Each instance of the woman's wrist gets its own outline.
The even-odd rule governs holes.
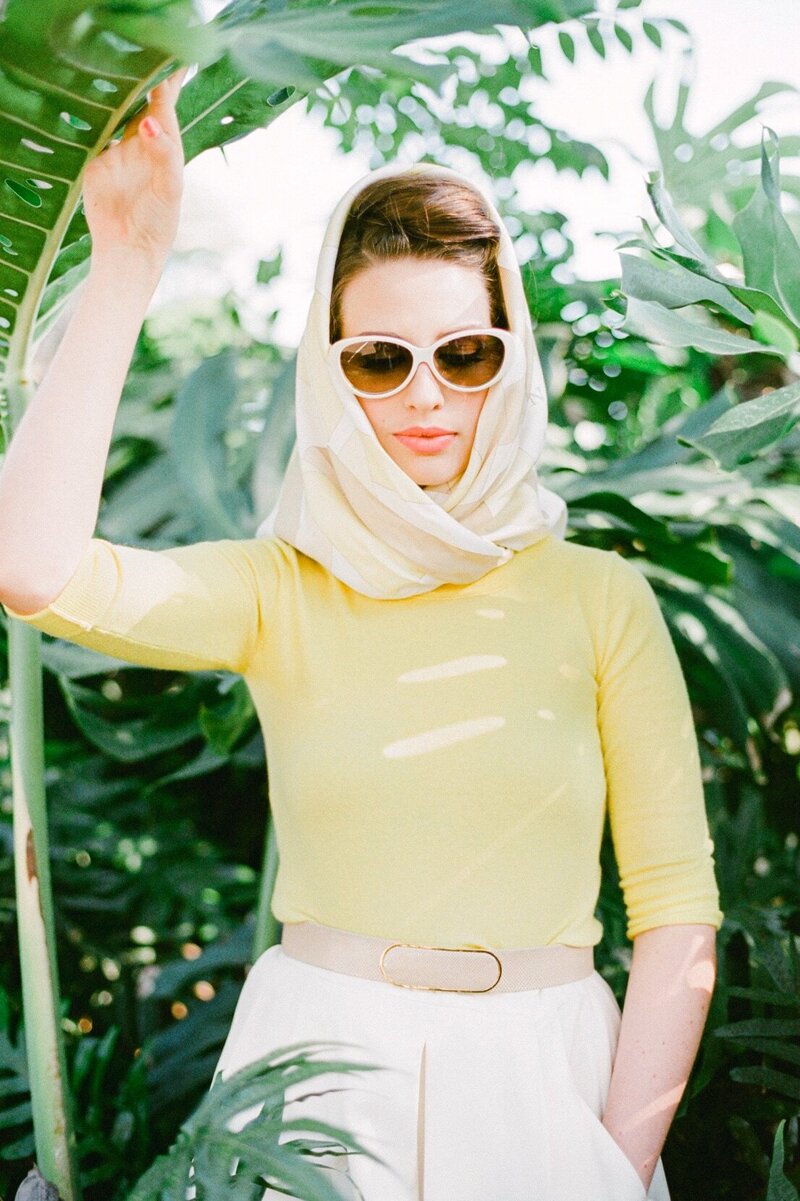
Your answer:
[[[159,255],[147,254],[135,249],[120,246],[92,252],[89,273],[90,277],[110,279],[127,286],[141,285],[154,291],[162,275],[168,258],[167,254]]]

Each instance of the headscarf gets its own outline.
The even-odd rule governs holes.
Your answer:
[[[296,439],[274,508],[256,530],[256,537],[279,537],[313,559],[354,590],[373,598],[398,599],[431,591],[445,583],[467,584],[477,579],[550,533],[563,538],[566,526],[566,503],[538,481],[536,467],[546,435],[548,400],[519,267],[509,234],[490,197],[457,170],[435,164],[422,163],[403,168],[391,163],[362,176],[340,199],[325,229],[306,326],[298,348],[296,378]],[[361,190],[378,179],[424,173],[465,183],[478,193],[501,233],[498,260],[502,293],[510,330],[519,336],[506,374],[490,388],[480,413],[469,459],[462,474],[447,484],[423,487],[414,482],[381,445],[361,405],[327,359],[332,285],[341,234],[352,202]]]

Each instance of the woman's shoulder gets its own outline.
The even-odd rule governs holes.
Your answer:
[[[611,572],[625,572],[636,571],[623,555],[616,550],[592,546],[569,539],[561,538],[552,534],[545,540],[543,562],[547,561],[547,571],[559,570],[591,583],[601,579],[606,580]],[[533,546],[528,551],[535,550]]]
[[[271,536],[252,536],[231,537],[194,544],[190,553],[196,558],[207,560],[207,571],[213,572],[215,564],[226,561],[234,566],[243,580],[254,584],[259,594],[265,597],[273,594],[278,590],[291,590],[297,581],[300,569],[298,560],[305,558],[292,545],[277,537]]]
[[[634,602],[642,600],[651,590],[647,576],[637,564],[617,549],[598,547],[552,535],[547,539],[541,556],[531,555],[529,560],[532,571],[537,563],[547,579],[550,593],[555,597],[571,597],[580,601],[589,612],[604,608],[624,600]]]

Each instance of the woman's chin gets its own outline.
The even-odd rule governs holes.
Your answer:
[[[418,456],[417,461],[410,464],[395,460],[408,476],[421,488],[432,487],[440,487],[452,482],[463,473],[463,467],[457,462],[452,461],[448,463],[443,460],[434,463],[432,456],[425,462],[420,462]]]
[[[430,472],[423,475],[419,473],[414,474],[408,473],[417,485],[422,488],[431,488],[442,487],[454,481],[461,473],[453,469],[449,471],[441,471],[437,473]]]

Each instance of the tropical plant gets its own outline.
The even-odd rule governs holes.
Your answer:
[[[391,52],[409,39],[491,27],[503,21],[537,23],[582,15],[591,10],[585,0],[519,0],[492,6],[440,0],[425,4],[401,0],[387,11],[344,0],[337,4],[234,1],[206,26],[198,21],[190,0],[169,0],[155,11],[147,2],[87,9],[75,0],[44,0],[32,10],[20,0],[8,0],[0,24],[0,95],[6,120],[1,133],[8,199],[0,241],[1,360],[6,405],[0,416],[4,446],[13,435],[33,387],[33,354],[86,270],[90,250],[88,230],[79,204],[82,169],[137,110],[145,91],[171,69],[176,59],[199,63],[202,69],[186,88],[178,109],[187,161],[204,148],[221,145],[267,122],[307,91],[353,63],[442,83],[448,67],[422,64]],[[38,1156],[45,1176],[56,1183],[67,1201],[78,1194],[73,1120],[64,1085],[66,1062],[59,1032],[57,976],[45,809],[40,644],[36,631],[12,624],[9,633],[10,676],[14,700],[11,730],[14,769],[15,855],[26,1035]],[[260,931],[269,936],[268,915],[262,902]],[[276,855],[268,845],[265,879]]]
[[[672,418],[659,438],[605,470],[586,472],[573,496],[593,527],[597,523],[636,534],[635,546],[657,592],[689,678],[692,697],[708,722],[713,704],[715,736],[727,732],[730,741],[717,744],[728,759],[731,747],[741,748],[753,782],[745,787],[738,811],[716,806],[715,844],[726,919],[718,941],[721,967],[699,1069],[685,1100],[728,1079],[750,1088],[749,1117],[731,1113],[726,1123],[748,1165],[767,1182],[768,1198],[798,1196],[783,1172],[783,1124],[787,1121],[793,1154],[798,1141],[800,1082],[793,1039],[797,1034],[799,892],[794,873],[797,856],[796,813],[800,793],[797,771],[785,771],[781,747],[795,754],[800,680],[791,647],[800,645],[800,497],[795,480],[800,388],[795,380],[784,384],[784,367],[797,372],[797,318],[792,270],[800,260],[798,241],[782,212],[777,138],[768,127],[761,145],[761,177],[746,191],[738,180],[734,193],[742,206],[733,214],[729,236],[720,233],[721,217],[690,233],[658,171],[649,176],[648,189],[662,227],[673,239],[668,247],[644,221],[645,236],[620,244],[645,250],[644,258],[624,254],[621,289],[627,304],[620,330],[655,344],[727,356],[770,354],[777,362],[753,399],[742,398],[729,380],[703,407]],[[760,1146],[753,1117],[776,1125],[771,1164]],[[709,230],[727,253],[719,267],[699,239]],[[761,890],[747,886],[753,869],[769,876]],[[737,244],[744,271],[730,261]],[[742,947],[749,972],[741,979]],[[733,379],[755,382],[739,371]]]
[[[782,213],[778,139],[768,126],[764,132],[760,180],[744,207],[733,218],[732,227],[741,248],[745,276],[740,280],[738,266],[726,259],[724,272],[704,251],[680,219],[656,172],[650,177],[648,189],[661,222],[673,239],[672,247],[663,248],[645,222],[648,238],[622,244],[641,246],[648,252],[646,257],[623,256],[622,289],[628,299],[624,328],[659,343],[680,347],[689,346],[721,355],[765,353],[783,358],[796,373],[800,368],[797,351],[800,332],[800,242]],[[796,382],[768,392],[715,422],[695,444],[727,470],[755,457],[758,453],[784,438],[800,418],[800,386]],[[727,331],[730,326],[747,329],[747,336]],[[720,316],[709,321],[708,312]]]
[[[329,1071],[373,1071],[377,1065],[337,1059],[313,1060],[313,1052],[336,1044],[298,1043],[264,1057],[225,1078],[216,1077],[203,1103],[180,1128],[177,1140],[166,1156],[159,1157],[133,1189],[128,1201],[185,1201],[187,1187],[194,1179],[198,1201],[224,1193],[238,1201],[259,1201],[266,1184],[311,1201],[336,1201],[341,1195],[332,1179],[326,1179],[314,1157],[354,1153],[380,1160],[347,1131],[309,1117],[284,1118],[283,1107],[288,1090],[294,1088],[296,1101],[305,1099],[303,1094],[296,1095],[297,1085]],[[304,1132],[287,1140],[286,1132]],[[313,1131],[322,1137],[307,1137]]]
[[[697,1164],[720,1182],[720,1196],[785,1201],[798,1177],[798,1123],[786,1037],[772,1024],[791,1015],[791,976],[764,966],[788,958],[800,932],[796,821],[798,732],[797,469],[797,429],[726,471],[696,443],[719,417],[765,387],[784,387],[788,361],[763,350],[740,358],[648,342],[627,329],[617,281],[571,281],[565,268],[571,252],[562,214],[525,211],[505,174],[546,143],[547,129],[530,137],[512,121],[539,126],[522,93],[541,57],[498,48],[485,58],[462,46],[438,51],[462,116],[446,120],[433,83],[371,65],[339,73],[307,95],[347,144],[372,144],[374,161],[392,154],[419,123],[429,129],[426,157],[470,155],[491,176],[520,255],[549,384],[553,440],[545,476],[570,501],[571,537],[635,556],[655,586],[687,674],[697,722],[724,911],[718,985],[698,1062],[670,1134],[666,1166],[675,1198],[697,1195]],[[47,778],[58,940],[69,1005],[62,1005],[68,1077],[78,1100],[81,1184],[95,1196],[122,1201],[152,1156],[169,1144],[198,1100],[212,1109],[217,1085],[204,1097],[247,965],[276,935],[268,927],[275,840],[265,839],[262,887],[258,889],[264,810],[264,744],[241,682],[218,673],[155,673],[47,638],[41,642],[48,719]],[[120,408],[99,521],[100,536],[158,547],[203,537],[249,534],[275,494],[292,440],[290,351],[245,334],[231,294],[209,312],[156,313],[146,322]],[[270,107],[264,94],[279,84],[235,83],[232,52],[207,65],[185,87],[178,107],[189,150],[195,131],[221,146],[304,96],[299,92]],[[0,983],[10,994],[0,1046],[0,1144],[30,1155],[31,1134],[16,958],[0,956]],[[622,1000],[629,957],[612,847],[605,838],[600,906],[605,932],[597,963]],[[0,935],[12,919],[10,826],[0,813]],[[603,156],[552,131],[547,157],[580,171]],[[202,95],[216,68],[239,115],[221,125],[222,101],[204,119]],[[729,242],[716,215],[692,233],[712,262]],[[240,822],[219,821],[219,796],[236,796]],[[85,267],[87,244],[58,304],[57,318]],[[145,91],[141,80],[116,118],[118,131]],[[11,783],[0,729],[0,801]],[[577,45],[590,23],[574,20],[564,29]],[[192,1125],[194,1143],[204,1138],[205,1119]],[[601,37],[623,39],[600,18]],[[280,262],[258,269],[265,285]],[[585,429],[604,435],[592,444],[582,440]],[[712,212],[725,214],[725,187]],[[259,906],[259,931],[246,919]],[[739,178],[736,204],[749,199]],[[710,319],[731,323],[707,304]],[[30,355],[47,349],[37,336]],[[9,695],[0,691],[0,721]]]

